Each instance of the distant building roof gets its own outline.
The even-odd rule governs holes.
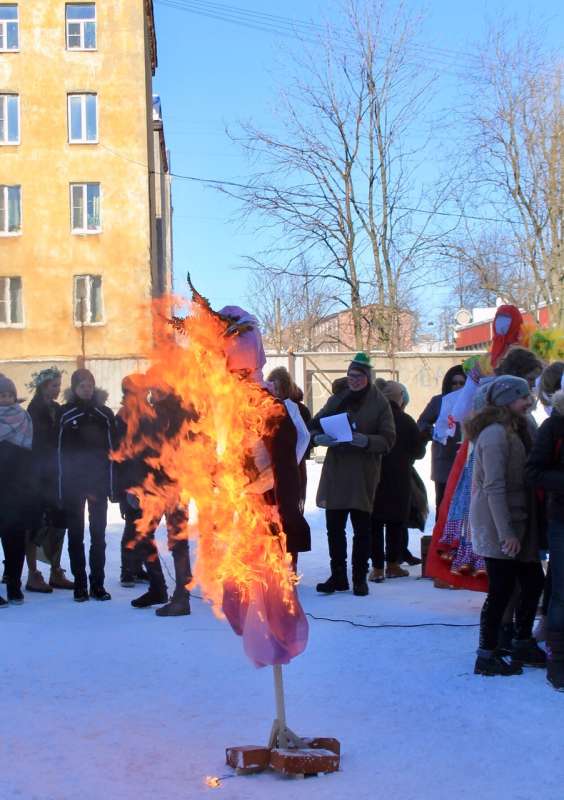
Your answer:
[[[154,76],[158,64],[157,51],[157,44],[155,24],[154,15],[153,0],[145,0],[145,11],[149,34],[149,38],[151,53],[151,63],[152,73]]]

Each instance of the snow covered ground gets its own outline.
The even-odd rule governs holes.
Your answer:
[[[114,597],[111,603],[74,604],[71,593],[59,591],[50,596],[26,595],[25,605],[0,611],[0,800],[186,800],[214,796],[239,800],[266,798],[436,800],[449,798],[491,800],[562,800],[564,796],[564,697],[547,687],[543,672],[530,670],[514,678],[479,678],[472,675],[477,629],[440,627],[373,629],[354,627],[346,623],[312,620],[308,650],[285,670],[289,726],[302,735],[336,736],[342,742],[342,770],[337,774],[297,781],[270,774],[234,778],[224,763],[225,746],[266,743],[274,713],[272,670],[256,670],[243,654],[240,641],[200,600],[193,599],[191,617],[160,619],[151,611],[133,610],[128,603],[138,592],[118,585],[121,523],[114,507],[108,538],[108,588]],[[368,599],[347,594],[317,596],[314,584],[328,575],[323,515],[314,506],[314,490],[320,466],[311,464],[308,517],[313,529],[313,551],[299,559],[303,578],[300,593],[306,612],[365,624],[476,623],[483,597],[466,591],[438,591],[413,568],[411,577],[373,585]],[[227,776],[218,789],[206,788],[204,780],[206,776]],[[412,551],[418,552],[418,536],[412,535]],[[170,571],[169,555],[162,554]]]

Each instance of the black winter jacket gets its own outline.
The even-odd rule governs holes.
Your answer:
[[[30,509],[31,484],[30,480],[31,470],[31,450],[3,440],[0,444],[0,532],[9,534],[20,531],[21,532],[32,525]]]
[[[411,509],[412,481],[412,466],[414,461],[423,457],[425,453],[425,446],[421,439],[420,432],[413,418],[401,410],[394,402],[390,402],[396,430],[396,441],[389,453],[382,458],[382,466],[380,482],[377,489],[374,503],[373,520],[381,522],[391,522],[407,524]]]
[[[151,472],[157,484],[169,483],[171,479],[162,468],[149,466],[146,460],[158,456],[161,444],[166,441],[172,441],[178,436],[184,423],[195,418],[195,412],[184,407],[179,397],[172,393],[153,403],[154,417],[147,416],[140,421],[139,435],[148,445],[133,457],[116,463],[116,494],[121,504],[125,499],[125,494],[131,488],[141,486]],[[126,411],[120,412],[116,418],[117,446],[122,442],[127,432],[127,425],[125,421]]]
[[[526,476],[528,481],[532,486],[543,489],[547,496],[547,505],[546,509],[548,519],[564,523],[564,392],[559,392],[556,397],[555,404],[555,409],[550,417],[542,423],[536,435],[526,466]]]
[[[132,488],[142,486],[150,470],[146,462],[146,458],[156,455],[156,451],[148,448],[147,447],[133,457],[123,460],[114,462],[114,473],[115,479],[116,495],[120,503],[124,502],[126,492]],[[116,417],[116,450],[122,444],[127,432],[127,425],[119,411]]]
[[[446,444],[434,441],[432,443],[432,461],[431,476],[432,480],[438,483],[446,483],[458,451],[462,437],[461,425],[457,423],[455,435],[449,438]],[[452,381],[455,375],[465,375],[462,365],[455,365],[446,372],[442,383],[441,394],[433,396],[419,418],[417,423],[424,439],[428,441],[432,439],[435,425],[440,414],[443,396],[452,391]]]
[[[61,405],[53,401],[48,403],[36,394],[30,402],[27,409],[33,423],[32,460],[33,461],[32,474],[33,489],[36,499],[42,505],[54,505],[57,500],[57,457],[58,439]]]
[[[58,499],[64,503],[65,498],[79,494],[90,494],[100,497],[114,497],[114,466],[109,456],[115,445],[116,435],[116,427],[114,413],[108,407],[91,402],[75,399],[61,407],[58,442]]]
[[[272,501],[277,505],[283,527],[286,534],[286,550],[291,553],[304,552],[311,550],[311,536],[309,526],[300,509],[300,500],[302,495],[301,486],[300,469],[296,459],[296,444],[297,436],[296,429],[289,415],[286,411],[283,417],[273,434],[265,439],[265,443],[271,458],[274,481],[274,488],[273,493],[267,493],[267,499],[269,494],[273,494]]]

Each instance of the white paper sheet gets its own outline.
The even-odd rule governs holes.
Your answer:
[[[338,414],[321,418],[320,423],[325,433],[331,436],[340,442],[348,442],[352,441],[353,436],[351,427],[346,413]]]

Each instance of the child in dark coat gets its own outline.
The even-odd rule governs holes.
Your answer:
[[[79,602],[89,600],[84,547],[84,510],[88,504],[91,545],[89,557],[90,573],[90,597],[99,600],[108,600],[112,598],[104,587],[105,544],[108,498],[114,495],[113,464],[109,457],[115,442],[115,420],[113,412],[103,404],[100,394],[96,389],[94,377],[87,369],[78,369],[71,375],[71,390],[70,401],[61,408],[58,447],[58,484],[59,498],[67,518],[69,556],[75,583],[74,598]]]
[[[425,446],[416,423],[404,410],[407,399],[402,385],[391,380],[383,387],[383,393],[390,403],[396,430],[396,439],[394,445],[388,454],[383,457],[381,477],[375,496],[372,518],[372,568],[368,580],[379,583],[387,578],[407,577],[410,573],[400,567],[405,547],[405,531],[408,523],[411,508],[412,482],[411,474],[414,461],[423,457],[425,453]],[[386,537],[386,553],[384,553],[384,530]],[[384,575],[384,563],[385,559],[388,564]]]
[[[0,375],[0,537],[4,551],[5,561],[5,577],[9,604],[21,604],[24,598],[21,588],[21,579],[25,557],[25,533],[29,523],[27,516],[29,504],[29,486],[28,482],[31,464],[31,452],[33,428],[30,416],[19,404],[14,383],[4,375]],[[0,607],[8,606],[6,601],[0,597]]]
[[[26,551],[29,573],[25,591],[45,593],[52,592],[52,588],[72,590],[74,586],[73,582],[67,579],[61,565],[61,558],[66,527],[64,516],[58,507],[57,496],[57,451],[60,415],[60,405],[57,401],[61,387],[62,372],[56,367],[49,367],[33,375],[29,388],[34,390],[34,395],[27,408],[33,423],[33,441],[32,448],[33,470],[33,495],[34,517]],[[42,545],[43,557],[51,566],[48,585],[37,567],[37,555],[38,545]]]

